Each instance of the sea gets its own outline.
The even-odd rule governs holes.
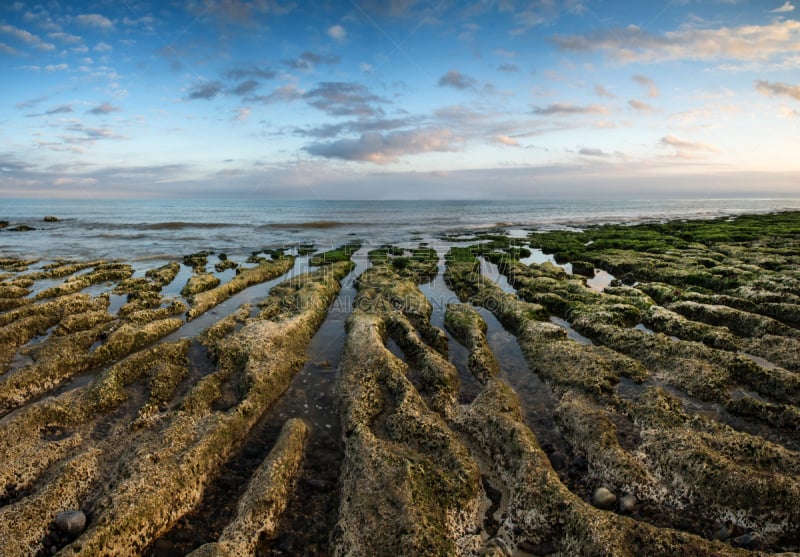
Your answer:
[[[354,240],[375,245],[421,241],[431,242],[456,235],[496,229],[522,234],[528,231],[584,227],[597,224],[707,218],[800,209],[800,198],[742,199],[688,199],[604,199],[464,201],[302,201],[193,199],[189,200],[90,200],[0,199],[0,221],[8,221],[8,226],[0,229],[0,257],[47,259],[103,259],[133,261],[175,260],[198,251],[244,256],[261,250],[312,244],[321,250]],[[28,231],[13,231],[19,224],[33,227]],[[44,216],[57,217],[57,222],[44,222]]]

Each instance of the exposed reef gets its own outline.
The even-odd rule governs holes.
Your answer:
[[[438,245],[421,237],[405,243],[369,246],[357,241],[320,253],[311,245],[241,254],[202,252],[143,268],[142,262],[0,259],[0,555],[278,556],[288,554],[494,556],[528,555],[667,556],[790,555],[800,547],[800,213],[782,214],[507,234],[498,231],[453,237]]]

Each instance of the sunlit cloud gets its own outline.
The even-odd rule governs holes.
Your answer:
[[[605,114],[609,113],[609,109],[601,105],[593,104],[584,106],[567,103],[556,103],[543,107],[533,107],[533,113],[537,115],[569,115],[592,114]]]
[[[632,79],[647,89],[647,93],[649,97],[660,97],[660,92],[655,82],[650,78],[646,76],[642,75],[634,75]]]
[[[775,9],[771,10],[770,9],[770,13],[788,13],[794,11],[795,7],[788,1],[786,1],[783,5]]]
[[[681,139],[672,135],[668,135],[661,138],[660,145],[673,148],[676,157],[684,159],[690,159],[701,158],[709,153],[719,153],[720,149],[714,145],[700,142],[693,142]]]
[[[773,83],[761,80],[757,80],[755,83],[756,89],[759,93],[769,96],[788,96],[797,100],[800,100],[800,85],[794,86],[785,83],[777,82]]]
[[[597,84],[593,90],[596,95],[601,97],[615,99],[619,97],[611,92],[605,87],[603,85]]]
[[[712,60],[723,59],[746,60],[766,60],[774,56],[800,52],[800,22],[789,20],[761,26],[750,25],[731,28],[707,29],[686,28],[658,35],[633,25],[624,28],[593,31],[585,35],[556,35],[551,39],[562,51],[587,52],[603,51],[614,60],[621,63],[644,62],[660,62],[674,60]]]
[[[641,112],[645,112],[649,113],[656,112],[657,109],[653,106],[649,104],[635,99],[628,100],[628,105],[634,110]]]

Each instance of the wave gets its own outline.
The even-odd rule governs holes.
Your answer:
[[[348,226],[367,226],[372,225],[375,223],[356,222],[330,221],[326,220],[319,220],[315,221],[311,221],[294,223],[270,223],[261,225],[256,228],[266,230],[299,228],[306,229],[327,229]]]
[[[164,222],[137,225],[136,228],[144,230],[179,230],[189,228],[196,228],[213,229],[230,227],[233,224],[223,223],[215,223],[175,221],[170,221]]]

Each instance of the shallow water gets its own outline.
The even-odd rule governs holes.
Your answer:
[[[12,226],[26,224],[37,229],[29,232],[0,231],[0,255],[42,258],[66,257],[141,260],[174,259],[176,247],[182,255],[205,250],[239,256],[268,247],[288,247],[310,242],[333,247],[347,240],[350,234],[367,239],[375,245],[408,241],[415,234],[434,238],[446,233],[483,230],[501,227],[551,229],[600,223],[697,218],[800,208],[800,199],[665,199],[637,200],[603,199],[483,201],[305,201],[233,200],[100,200],[4,199],[0,205],[0,220],[9,220]],[[60,222],[42,222],[44,215],[56,215]]]
[[[556,316],[551,316],[549,321],[565,329],[567,333],[567,337],[583,345],[593,345],[593,341],[574,330],[572,326],[568,321]]]

